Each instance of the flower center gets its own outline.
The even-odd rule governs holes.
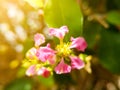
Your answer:
[[[70,47],[70,44],[69,43],[65,44],[67,43],[62,43],[64,44],[57,45],[56,49],[58,53],[58,55],[63,57],[64,55],[65,57],[70,55],[72,51],[69,47]]]

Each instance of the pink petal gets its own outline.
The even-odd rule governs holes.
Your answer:
[[[37,50],[35,49],[37,48],[32,47],[34,48],[32,48],[29,50],[28,51],[26,54],[26,57],[30,59],[35,59]]]
[[[47,78],[48,77],[50,76],[50,72],[47,68],[43,67],[39,69],[37,73],[38,75],[42,75],[42,76]]]
[[[48,60],[51,65],[55,64],[56,59],[56,55],[54,54],[52,54],[48,56]]]
[[[69,30],[68,30],[67,26],[63,26],[59,28],[50,28],[49,31],[50,35],[55,36],[60,39],[63,39],[66,33],[68,33]]]
[[[56,59],[55,51],[50,48],[48,44],[47,46],[43,47],[40,47],[37,51],[36,55],[40,61],[41,60],[43,62],[47,61],[47,60],[51,63],[49,64],[54,64]]]
[[[36,66],[34,65],[32,65],[27,69],[26,74],[27,76],[31,76],[36,74]]]
[[[59,28],[63,31],[63,32],[68,33],[68,31],[69,31],[67,26],[63,26]]]
[[[71,39],[72,43],[70,47],[71,48],[75,48],[80,51],[84,51],[87,47],[87,44],[84,38],[82,37],[74,38],[72,37]]]
[[[55,72],[58,74],[68,73],[71,72],[71,66],[68,65],[64,63],[64,62],[63,58],[60,63],[55,67]]]
[[[43,34],[40,34],[38,33],[34,35],[35,46],[37,47],[45,42],[45,38]]]
[[[75,56],[70,56],[71,61],[71,65],[72,69],[76,69],[74,68],[79,69],[80,69],[84,67],[84,62],[79,58]]]

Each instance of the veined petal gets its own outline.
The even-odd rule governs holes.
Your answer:
[[[60,39],[63,39],[66,33],[68,33],[69,30],[68,30],[67,26],[63,26],[59,28],[51,28],[50,27],[49,32],[51,36],[55,36]]]
[[[27,69],[26,74],[28,76],[32,76],[36,74],[36,65],[32,65]]]
[[[63,58],[60,63],[55,67],[55,72],[58,74],[68,73],[71,72],[71,66],[68,65],[64,63],[64,62]]]
[[[38,33],[34,35],[35,46],[37,47],[45,42],[45,38],[43,34],[40,34]]]
[[[50,48],[50,45],[48,45],[44,47],[40,47],[37,51],[36,55],[40,61],[41,60],[43,62],[45,62],[47,60],[51,63],[49,64],[54,64],[56,59],[55,52],[55,51]]]
[[[75,38],[72,37],[71,39],[72,43],[70,47],[71,48],[75,48],[80,51],[84,51],[87,47],[87,44],[84,38],[83,37],[79,37]]]
[[[71,65],[72,69],[76,69],[74,68],[79,69],[80,69],[84,67],[84,63],[79,57],[75,56],[70,56],[71,61]]]

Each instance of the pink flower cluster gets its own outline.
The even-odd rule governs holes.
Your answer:
[[[84,67],[84,63],[79,57],[75,55],[72,49],[75,48],[79,51],[85,51],[87,44],[84,38],[83,37],[79,37],[75,38],[71,37],[71,41],[68,43],[64,43],[63,41],[65,34],[69,32],[67,26],[63,26],[59,28],[50,28],[49,30],[49,34],[56,37],[60,40],[60,44],[55,47],[57,48],[53,49],[51,48],[49,43],[45,46],[41,45],[45,42],[45,38],[43,34],[41,34],[37,33],[34,37],[35,45],[36,46],[32,48],[26,53],[27,58],[29,58],[32,63],[29,66],[26,72],[26,75],[30,76],[35,75],[41,75],[45,77],[51,76],[50,75],[54,70],[56,73],[57,74],[70,73],[72,69],[80,69]]]

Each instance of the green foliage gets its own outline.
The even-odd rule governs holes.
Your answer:
[[[112,72],[115,73],[120,74],[120,64],[119,66],[120,62],[120,33],[116,32],[112,32],[115,30],[112,31],[108,30],[110,31],[102,30],[101,35],[100,43],[99,44],[99,49],[98,47],[99,51],[99,57],[101,62],[104,67],[108,69]]]
[[[116,25],[120,25],[120,13],[116,11],[111,11],[107,13],[107,17],[106,18],[109,23]]]
[[[98,54],[98,59],[99,59],[101,64],[106,68],[113,73],[115,73],[119,74],[120,72],[119,67],[120,69],[120,64],[119,66],[120,61],[119,56],[120,50],[119,45],[120,47],[120,33],[119,33],[112,29],[112,31],[110,27],[110,29],[105,29],[100,25],[98,23],[85,21],[84,28],[83,36],[84,36],[87,41],[88,45],[88,47],[91,51],[90,52],[91,54],[93,50],[94,53],[97,54]]]
[[[98,41],[100,34],[100,32],[102,29],[101,25],[97,24],[99,23],[85,21],[84,28],[83,35],[85,38],[88,44],[88,48],[93,49],[96,44]],[[94,27],[94,28],[93,29],[93,27]]]
[[[27,78],[19,78],[21,79],[17,79],[12,82],[6,86],[4,90],[32,90],[32,85],[33,81],[31,79]]]
[[[113,0],[118,8],[120,9],[120,0]]]
[[[77,36],[81,35],[82,31],[83,19],[83,17],[78,4],[77,4],[76,0],[48,0],[45,6],[44,11],[45,16],[44,17],[46,22],[49,27],[55,27],[59,28],[60,27],[63,25],[67,25],[70,30],[69,37],[72,36]]]
[[[53,76],[51,76],[47,78],[41,77],[43,76],[38,76],[39,81],[44,85],[47,86],[51,86],[55,83],[54,82]]]

